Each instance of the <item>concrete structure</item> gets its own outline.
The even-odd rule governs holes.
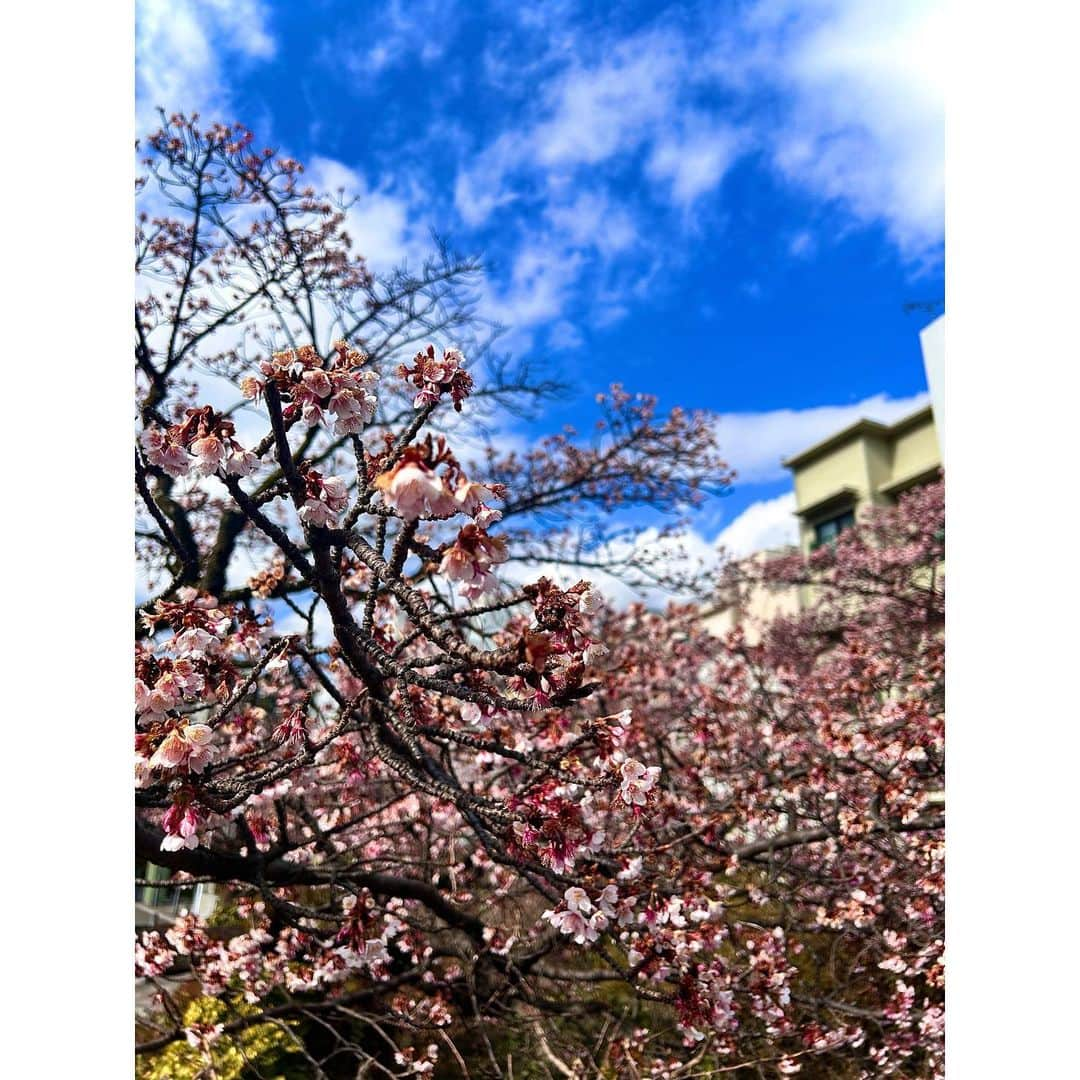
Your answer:
[[[801,550],[806,553],[834,538],[843,529],[853,524],[858,513],[868,505],[891,505],[902,491],[937,478],[942,462],[933,406],[926,406],[890,425],[863,418],[783,462],[793,475]],[[739,625],[751,645],[759,639],[759,628],[779,614],[796,614],[814,600],[810,588],[765,589],[761,586],[750,588],[738,603],[721,600],[703,610],[703,625],[720,637]],[[742,562],[750,564],[792,552],[794,548],[758,552]]]
[[[187,886],[158,886],[150,885],[136,886],[135,901],[135,930],[170,927],[179,915],[195,914],[205,917],[213,912],[217,899],[215,885],[197,883]],[[136,877],[148,881],[168,880],[172,873],[163,867],[136,860]]]
[[[920,332],[920,341],[927,381],[930,392],[939,442],[943,459],[946,452],[945,419],[945,317],[943,313]]]
[[[903,490],[934,479],[943,465],[932,406],[927,406],[889,426],[864,418],[783,462],[793,475],[802,550],[807,553],[836,536],[838,532],[854,523],[857,513],[867,505],[891,505]]]
[[[718,599],[716,603],[706,608],[703,613],[703,626],[712,634],[722,637],[737,627],[741,627],[747,642],[754,646],[760,639],[760,628],[780,615],[795,615],[800,609],[800,591],[796,588],[770,589],[756,586],[747,590],[740,602],[734,602]],[[740,561],[739,566],[752,566],[779,556],[792,554],[797,548],[789,546],[759,552]]]

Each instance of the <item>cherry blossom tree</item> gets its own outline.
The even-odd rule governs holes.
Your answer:
[[[666,571],[632,545],[613,556],[608,521],[625,507],[677,515],[729,481],[709,418],[611,388],[589,439],[567,430],[527,450],[503,450],[497,427],[508,411],[534,409],[559,388],[495,353],[497,331],[478,320],[471,292],[480,265],[442,250],[418,270],[375,274],[352,252],[347,202],[305,188],[299,163],[255,148],[250,132],[175,115],[145,142],[136,248],[137,548],[142,583],[136,618],[136,854],[180,883],[214,885],[219,909],[137,937],[136,975],[159,988],[157,1012],[141,1019],[136,1051],[143,1070],[183,1043],[211,1074],[241,1053],[245,1033],[279,1031],[299,1076],[701,1075],[725,1069],[752,1075],[935,1075],[941,1063],[941,485],[911,497],[817,554],[769,567],[770,581],[809,580],[822,598],[804,615],[769,628],[758,645],[706,635],[695,607],[615,610],[578,570],[656,582]],[[193,1013],[162,978],[184,968],[205,1004]]]
[[[640,607],[609,616],[598,636],[611,647],[604,691],[629,709],[622,752],[659,767],[661,780],[644,829],[620,850],[640,912],[619,938],[637,979],[674,987],[679,1028],[716,1052],[715,1072],[739,1061],[754,1063],[744,1074],[830,1076],[940,1076],[943,1067],[944,509],[942,482],[902,495],[896,507],[880,508],[807,558],[797,554],[729,566],[720,585],[730,603],[747,589],[806,589],[804,610],[760,626],[751,646],[744,625],[720,641],[703,632],[697,605],[652,614]],[[661,1067],[645,1053],[634,1066],[643,1074]],[[674,1076],[684,1059],[673,1054],[667,1067]]]

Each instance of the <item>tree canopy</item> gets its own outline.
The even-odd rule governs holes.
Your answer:
[[[139,1067],[148,1076],[183,1044],[196,1069],[276,1053],[274,1069],[299,1076],[465,1076],[940,1075],[943,1043],[943,484],[908,493],[814,553],[729,569],[709,590],[802,586],[813,591],[805,611],[765,626],[758,642],[706,633],[699,604],[614,607],[591,578],[601,571],[632,583],[689,582],[691,573],[634,544],[611,545],[613,511],[644,507],[671,520],[730,482],[711,418],[614,387],[598,396],[595,430],[557,433],[524,451],[503,448],[498,425],[508,411],[537,413],[560,386],[498,353],[498,328],[483,324],[473,295],[481,264],[442,247],[422,266],[377,276],[351,248],[344,200],[305,188],[300,164],[257,147],[249,131],[172,116],[145,142],[136,239],[137,549],[143,591],[136,615],[136,853],[182,882],[214,885],[219,910],[138,937],[135,973],[152,981],[186,965],[200,998],[185,1004],[163,985],[159,1012],[138,1026]]]

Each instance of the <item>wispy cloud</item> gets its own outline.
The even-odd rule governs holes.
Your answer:
[[[638,227],[634,216],[625,205],[617,204],[604,190],[577,190],[568,201],[552,199],[545,210],[545,217],[564,241],[581,248],[592,247],[603,256],[612,256],[632,248],[638,239]]]
[[[651,138],[670,116],[681,86],[681,69],[685,62],[680,39],[666,32],[653,31],[635,35],[615,44],[609,53],[595,65],[576,64],[549,82],[545,93],[547,114],[529,133],[524,142],[542,166],[554,168],[597,164],[616,155],[626,155]]]
[[[800,409],[786,408],[766,411],[722,413],[717,417],[717,432],[723,454],[743,483],[767,483],[783,479],[789,475],[781,464],[781,460],[808,447],[862,418],[888,423],[907,415],[928,402],[928,394],[920,393],[910,397],[896,398],[881,393],[850,405],[829,405]]]
[[[707,121],[700,118],[683,126],[683,130],[670,136],[664,136],[657,140],[646,166],[646,174],[654,180],[667,183],[670,201],[686,211],[702,196],[715,189],[747,144],[746,135],[727,124]]]
[[[594,561],[619,563],[631,557],[648,562],[651,575],[659,576],[662,580],[714,570],[720,564],[720,554],[715,541],[708,540],[698,531],[689,529],[676,535],[666,535],[650,526],[631,537],[615,539],[601,545],[590,553]],[[632,583],[623,575],[617,576],[594,566],[583,567],[551,561],[511,562],[502,568],[501,578],[508,583],[526,583],[543,574],[564,587],[585,579],[594,584],[609,603],[620,609],[633,602],[643,602],[652,607],[662,607],[670,601],[691,599],[665,584],[657,584],[650,576],[634,574]]]
[[[344,33],[327,42],[323,55],[327,62],[343,64],[352,77],[354,90],[365,92],[377,90],[379,77],[386,72],[405,67],[429,68],[441,60],[453,42],[462,10],[441,0],[389,0],[377,5],[375,10],[360,20],[362,28],[358,31],[349,26]]]
[[[416,216],[416,210],[424,201],[415,190],[398,193],[387,182],[374,186],[359,172],[338,161],[324,157],[313,157],[304,175],[315,189],[333,194],[342,191],[346,200],[353,200],[346,214],[346,228],[357,251],[362,252],[371,269],[377,272],[389,271],[406,260],[418,261],[430,247],[429,234]]]
[[[269,28],[269,5],[256,0],[136,0],[136,120],[140,133],[156,126],[158,105],[170,111],[213,113],[213,119],[227,119],[231,94],[228,61],[250,63],[273,59],[277,46]]]
[[[860,225],[881,224],[904,257],[918,261],[934,254],[942,241],[944,214],[944,50],[948,39],[940,0],[907,0],[903,3],[867,3],[863,0],[765,0],[755,5],[732,43],[742,48],[737,77],[746,93],[768,95],[774,102],[779,121],[760,129],[774,168],[788,182],[813,197],[838,204]]]
[[[794,259],[807,259],[812,257],[816,250],[817,245],[811,233],[805,229],[799,231],[792,236],[788,244],[788,252]]]
[[[593,327],[609,326],[626,316],[634,285],[619,275],[638,260],[625,258],[638,249],[641,240],[635,215],[603,189],[577,189],[552,197],[539,215],[521,228],[501,265],[496,261],[495,274],[484,286],[484,311],[512,331],[503,343],[521,349],[533,342],[536,330],[549,326],[548,345],[559,350],[574,350],[585,340],[573,323],[586,321]],[[586,277],[590,283],[586,291],[580,285]]]
[[[480,225],[498,208],[515,202],[524,187],[532,195],[560,190],[570,176],[589,175],[603,181],[602,166],[627,161],[646,148],[644,174],[657,182],[659,193],[680,208],[717,186],[737,154],[738,132],[715,117],[691,114],[682,106],[694,79],[688,75],[687,43],[680,34],[666,29],[649,29],[608,43],[591,63],[585,57],[598,51],[581,41],[580,58],[558,64],[543,83],[528,123],[502,132],[460,171],[455,190],[456,206],[466,223]],[[679,129],[672,128],[672,117],[681,114],[688,116]]]
[[[759,0],[733,20],[730,14],[691,28],[665,21],[623,36],[581,36],[568,62],[565,33],[553,48],[527,121],[499,133],[458,176],[458,209],[474,225],[516,197],[515,173],[547,176],[584,167],[590,170],[648,148],[643,167],[648,176],[668,181],[667,194],[679,206],[715,189],[733,163],[746,154],[760,154],[781,178],[819,199],[841,205],[858,224],[882,224],[904,254],[915,258],[940,242],[943,222],[943,10],[938,0],[868,5],[862,0]],[[706,111],[699,104],[702,92],[715,103]]]
[[[534,225],[519,234],[520,254],[503,261],[513,270],[503,294],[526,302],[516,324],[573,317],[559,302],[574,298],[572,269],[588,274],[593,256],[623,267],[675,256],[655,239],[680,229],[701,231],[703,207],[717,230],[724,220],[724,179],[744,161],[816,203],[819,211],[778,245],[790,259],[813,260],[825,240],[857,227],[879,226],[909,266],[927,265],[939,257],[943,230],[943,106],[940,65],[942,35],[940,5],[929,0],[871,6],[860,0],[763,0],[743,7],[738,15],[675,18],[671,11],[632,31],[584,29],[564,12],[547,52],[529,57],[529,77],[538,88],[487,142],[463,157],[453,186],[455,208],[466,228],[498,226],[502,243],[511,245],[515,222],[545,220],[551,227],[549,258],[560,267],[541,275],[531,265],[539,239]],[[606,305],[621,315],[635,300],[629,293]]]
[[[719,533],[714,544],[736,559],[756,552],[796,544],[798,540],[798,530],[795,516],[795,495],[789,492],[773,498],[756,502],[750,505]]]
[[[565,351],[577,349],[584,343],[584,338],[580,330],[573,324],[563,319],[554,325],[548,333],[548,346],[554,350]]]
[[[942,242],[943,174],[940,5],[932,0],[870,5],[861,0],[757,0],[734,9],[671,3],[647,18],[596,20],[585,6],[569,2],[529,12],[490,0],[488,43],[469,70],[445,60],[461,43],[469,17],[434,0],[392,1],[372,10],[361,34],[352,22],[325,34],[319,61],[332,59],[361,97],[408,72],[417,72],[416,100],[426,119],[405,137],[418,162],[427,144],[445,156],[438,185],[396,151],[394,186],[371,179],[390,167],[389,161],[315,163],[332,180],[356,179],[361,197],[349,220],[373,265],[390,265],[425,239],[430,225],[488,251],[497,272],[488,292],[492,316],[516,328],[521,346],[548,331],[557,347],[570,350],[579,339],[566,326],[611,326],[641,304],[643,279],[666,282],[685,245],[670,243],[673,235],[718,234],[728,220],[724,181],[745,162],[835,213],[826,222],[818,212],[777,244],[789,259],[813,259],[826,241],[823,231],[877,225],[912,265],[937,258]],[[137,0],[137,68],[139,127],[153,126],[156,105],[230,116],[235,72],[272,61],[282,48],[274,34],[271,0]],[[445,103],[467,83],[488,108],[483,125],[466,130]]]
[[[522,350],[527,349],[533,340],[532,331],[539,326],[561,320],[568,307],[586,257],[569,245],[561,244],[551,233],[537,233],[516,251],[508,272],[486,280],[482,287],[484,312],[491,318],[507,327],[510,332],[503,344]]]

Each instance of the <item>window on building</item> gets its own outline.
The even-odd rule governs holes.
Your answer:
[[[813,547],[816,548],[832,541],[845,529],[854,525],[855,521],[854,508],[849,508],[841,513],[816,523],[814,527],[814,538]]]
[[[168,869],[137,858],[136,863],[136,878],[148,884],[136,885],[136,918],[139,923],[156,924],[159,918],[168,921],[181,912],[186,912],[197,905],[199,886],[177,886],[171,885],[157,886],[149,883],[160,880],[168,880],[172,875]]]

